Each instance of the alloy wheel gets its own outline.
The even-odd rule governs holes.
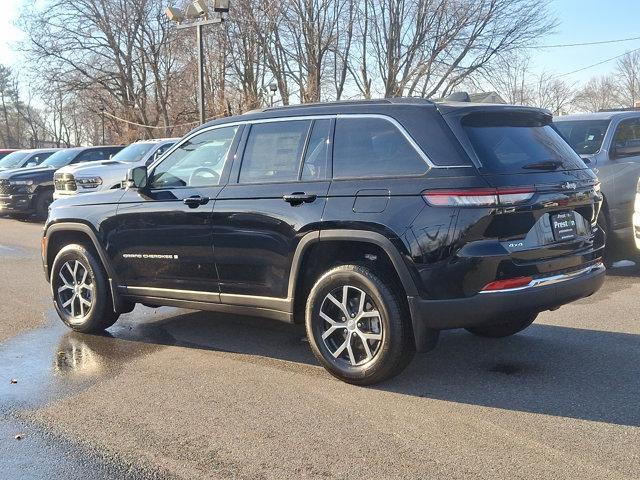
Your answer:
[[[72,260],[65,263],[59,271],[58,276],[61,282],[57,290],[57,298],[59,306],[71,319],[72,323],[76,323],[86,316],[93,304],[94,288],[93,280],[87,268],[83,264],[76,260]]]
[[[351,366],[361,366],[372,361],[379,352],[384,334],[381,314],[371,296],[359,288],[349,285],[345,285],[335,289],[324,298],[320,308],[319,315],[322,320],[321,339],[333,358],[347,363]]]

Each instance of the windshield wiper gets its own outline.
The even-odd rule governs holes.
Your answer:
[[[522,167],[523,169],[542,170],[556,170],[563,165],[563,161],[553,160],[546,160],[548,161],[543,161],[531,163],[527,164]]]

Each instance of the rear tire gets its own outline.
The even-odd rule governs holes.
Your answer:
[[[312,350],[318,360],[332,375],[348,383],[359,385],[371,385],[390,378],[400,373],[413,358],[415,346],[408,316],[399,296],[392,286],[379,279],[370,269],[357,265],[342,265],[329,270],[317,280],[308,297],[306,312],[306,330]]]
[[[82,245],[72,244],[61,249],[54,260],[51,272],[51,285],[55,308],[62,321],[73,330],[84,333],[93,333],[102,331],[113,325],[117,320],[119,316],[114,310],[106,273],[102,265],[91,252]]]
[[[501,338],[513,335],[522,331],[528,327],[534,322],[538,315],[538,313],[523,313],[510,315],[507,317],[509,318],[497,319],[497,323],[491,323],[493,324],[467,328],[465,329],[474,335],[491,338]]]

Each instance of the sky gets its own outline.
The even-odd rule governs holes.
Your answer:
[[[640,0],[552,0],[551,9],[560,23],[554,32],[539,42],[544,45],[590,42],[636,37],[640,37]],[[558,75],[577,70],[640,47],[640,40],[609,44],[561,48],[532,48],[530,52],[532,67],[538,72],[545,72]],[[13,25],[21,6],[27,0],[0,0],[0,64],[9,65],[19,70],[20,66],[20,54],[15,51],[15,43],[20,40],[21,34]],[[561,77],[572,83],[585,83],[591,76],[606,74],[614,68],[615,60],[573,74]]]

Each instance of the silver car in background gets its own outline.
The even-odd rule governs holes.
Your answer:
[[[555,126],[573,148],[593,170],[601,181],[601,190],[604,196],[604,202],[598,222],[607,233],[607,242],[608,252],[611,259],[624,258],[624,254],[635,250],[635,237],[633,223],[634,206],[637,186],[640,175],[640,109],[627,111],[606,111],[594,113],[570,115],[558,117],[554,120]]]

